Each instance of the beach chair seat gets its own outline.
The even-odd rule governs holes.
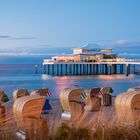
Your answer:
[[[60,96],[60,100],[63,111],[61,116],[63,120],[68,120],[77,121],[84,111],[84,104],[85,106],[84,102],[81,101],[81,97],[83,90],[82,88],[77,88],[73,87],[75,88],[66,88],[61,92]]]
[[[36,129],[40,126],[36,123],[40,120],[41,116],[42,108],[45,102],[45,97],[41,96],[25,96],[21,98],[20,98],[14,102],[13,107],[13,112],[15,120],[17,125],[18,131],[17,133],[19,134],[19,132],[23,132],[29,131],[33,129]],[[23,133],[21,133],[22,136]]]
[[[19,98],[21,97],[28,96],[30,95],[28,91],[25,89],[18,89],[14,91],[13,94],[13,98],[14,102]]]

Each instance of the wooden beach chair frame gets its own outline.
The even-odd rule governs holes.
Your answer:
[[[36,119],[40,119],[41,115],[42,108],[45,102],[45,97],[41,96],[25,96],[21,98],[20,98],[14,102],[13,108],[13,112],[14,116],[17,126],[18,130],[25,132],[27,131],[25,130],[29,130],[32,129],[32,120]]]
[[[140,91],[131,91],[133,92],[128,92],[120,94],[116,97],[115,102],[116,115],[118,120],[119,121],[123,123],[129,124],[133,124],[138,121],[140,121]]]
[[[75,121],[79,119],[79,118],[82,114],[84,111],[84,104],[85,106],[84,102],[81,102],[81,96],[83,89],[81,88],[77,88],[73,87],[75,88],[66,88],[61,92],[60,96],[60,100],[63,111],[62,114],[62,120],[71,120]]]

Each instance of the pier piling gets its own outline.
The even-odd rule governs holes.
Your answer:
[[[127,76],[133,72],[134,74],[135,72],[135,67],[138,65],[140,65],[140,61],[136,62],[134,61],[130,61],[129,63],[128,59],[126,62],[107,62],[57,62],[53,61],[47,62],[47,61],[43,63],[43,72],[44,74],[59,75],[57,76],[66,75],[91,75],[106,74],[104,75],[113,74],[126,74],[126,76]],[[38,72],[38,66],[36,65],[34,66],[35,70],[36,75]]]

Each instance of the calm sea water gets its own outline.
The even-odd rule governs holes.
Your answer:
[[[30,91],[34,89],[47,88],[49,88],[52,93],[52,97],[49,98],[59,98],[59,95],[62,89],[68,87],[77,85],[84,88],[101,87],[106,86],[110,86],[114,89],[114,93],[112,94],[116,95],[127,90],[128,88],[140,85],[140,76],[138,75],[130,75],[127,77],[124,75],[109,75],[89,76],[51,76],[44,74],[43,75],[43,70],[42,63],[44,58],[50,57],[51,56],[41,56],[0,56],[0,88],[4,90],[12,100],[12,94],[15,89],[21,88],[25,88],[29,90]],[[137,50],[136,53],[132,55],[122,52],[121,51],[122,55],[126,55],[128,58],[132,57],[139,58],[139,52]],[[38,63],[38,74],[35,74],[35,70],[34,65]]]

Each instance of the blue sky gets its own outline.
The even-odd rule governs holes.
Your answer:
[[[16,50],[22,48],[22,49],[30,47],[36,49],[34,48],[51,47],[66,47],[81,46],[87,43],[101,42],[121,43],[140,42],[140,0],[1,0],[0,3],[0,50]]]

